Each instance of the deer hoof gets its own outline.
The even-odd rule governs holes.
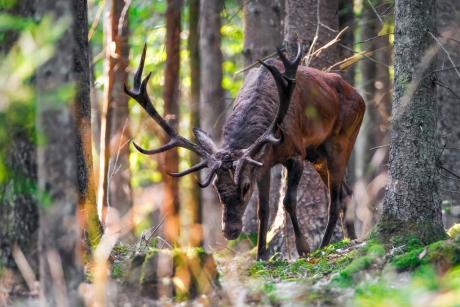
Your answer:
[[[305,257],[309,254],[310,250],[309,246],[305,239],[303,238],[299,238],[301,239],[296,240],[296,248],[299,255],[299,257]]]
[[[261,252],[260,254],[260,251],[257,255],[256,260],[259,261],[267,261],[269,259],[268,254],[268,252]]]

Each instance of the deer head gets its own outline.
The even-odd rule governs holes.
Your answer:
[[[209,170],[203,182],[198,181],[198,185],[202,188],[208,187],[212,182],[216,189],[223,207],[222,227],[226,239],[234,239],[240,234],[242,227],[242,217],[253,190],[254,184],[260,169],[263,167],[263,163],[258,161],[266,145],[276,145],[280,143],[282,138],[279,128],[287,112],[295,85],[295,77],[301,58],[301,48],[299,43],[296,59],[289,61],[279,49],[278,54],[285,68],[284,74],[280,72],[275,66],[259,61],[262,65],[268,69],[275,81],[278,90],[279,104],[276,116],[267,129],[252,145],[244,149],[232,150],[220,150],[206,132],[198,128],[194,128],[193,132],[196,139],[196,144],[179,135],[177,131],[165,120],[158,114],[151,101],[146,88],[151,74],[142,79],[146,50],[146,45],[144,47],[139,66],[134,77],[134,85],[132,89],[125,88],[125,92],[139,103],[150,116],[166,133],[170,139],[168,143],[156,149],[147,150],[132,142],[136,149],[140,152],[147,155],[157,154],[176,147],[181,147],[192,151],[199,155],[201,159],[199,163],[184,171],[177,173],[168,173],[174,177],[181,177],[206,168]]]

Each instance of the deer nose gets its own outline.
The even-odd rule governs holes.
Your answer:
[[[233,240],[237,238],[240,234],[241,232],[241,228],[239,225],[231,224],[225,224],[223,228],[224,236],[227,240]]]

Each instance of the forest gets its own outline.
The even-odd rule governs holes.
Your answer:
[[[0,0],[0,306],[437,306],[460,306],[460,0]]]

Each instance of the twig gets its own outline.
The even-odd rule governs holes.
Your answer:
[[[449,87],[443,83],[438,80],[433,81],[438,85],[446,89],[453,95],[458,99],[460,99],[460,96]]]
[[[369,151],[375,150],[381,148],[387,147],[391,145],[389,144],[385,144],[383,145],[382,145],[370,148]]]
[[[442,165],[439,165],[440,168],[456,178],[456,179],[460,179],[460,176],[456,174],[452,171],[448,169],[441,164]]]
[[[259,63],[258,61],[251,64],[234,73],[234,75],[236,75],[246,71],[260,64]],[[278,54],[277,50],[276,52],[274,52],[259,60],[264,61],[271,58],[276,56]],[[282,51],[285,51],[285,48],[283,47],[279,49]]]
[[[344,32],[350,28],[347,26],[341,30],[336,36],[336,37],[314,52],[313,53],[311,56],[312,58],[320,55],[322,51],[328,48],[334,44],[339,41],[339,39]]]
[[[339,46],[356,54],[362,54],[363,57],[375,63],[383,66],[387,68],[390,68],[390,66],[369,56],[368,55],[380,50],[386,49],[386,48],[390,47],[389,45],[381,47],[377,49],[371,51],[363,52],[357,52],[351,48],[350,48],[347,46],[339,43]],[[336,66],[337,65],[333,65],[332,67]]]
[[[100,18],[103,12],[104,7],[105,3],[105,0],[102,0],[100,4],[96,13],[95,18],[92,23],[88,35],[88,41],[92,41],[91,40],[94,34],[99,23]]]
[[[306,66],[309,66],[311,61],[311,55],[314,49],[314,45],[315,45],[318,38],[320,23],[320,0],[318,0],[317,3],[317,9],[316,13],[317,17],[317,25],[314,38],[309,48],[309,50],[306,56],[307,57],[304,57]]]
[[[354,45],[365,43],[378,38],[386,36],[393,34],[395,33],[386,33],[384,34],[375,36],[361,41],[354,43]]]
[[[370,0],[367,0],[368,3],[371,8],[379,20],[381,24],[383,24],[383,20],[382,19],[373,5]]]
[[[452,190],[441,188],[439,188],[440,190],[456,194],[460,194],[460,191]]]
[[[345,67],[347,67],[359,61],[363,58],[366,57],[367,59],[367,55],[369,55],[373,53],[373,51],[363,51],[359,53],[345,59],[334,64],[330,66],[326,69],[323,71],[330,72],[331,70],[331,69],[339,65],[339,66],[346,63],[350,62],[350,64]]]
[[[14,244],[12,253],[16,264],[18,268],[32,295],[37,295],[38,293],[38,283],[34,273],[30,265],[22,251],[17,244]]]
[[[130,0],[125,0],[125,4],[120,15],[118,26],[118,36],[122,36],[123,34],[123,25],[125,22],[125,21],[127,22],[126,16],[128,12],[129,6],[130,6],[132,1]]]
[[[456,66],[440,69],[435,70],[431,71],[434,73],[437,72],[441,72],[450,70],[460,68],[460,65]]]
[[[428,32],[432,37],[438,44],[440,47],[444,52],[448,58],[449,60],[452,64],[458,76],[460,77],[460,72],[457,68],[456,69],[457,65],[453,60],[450,55],[450,54],[445,48],[439,39],[433,34],[429,31]]]

